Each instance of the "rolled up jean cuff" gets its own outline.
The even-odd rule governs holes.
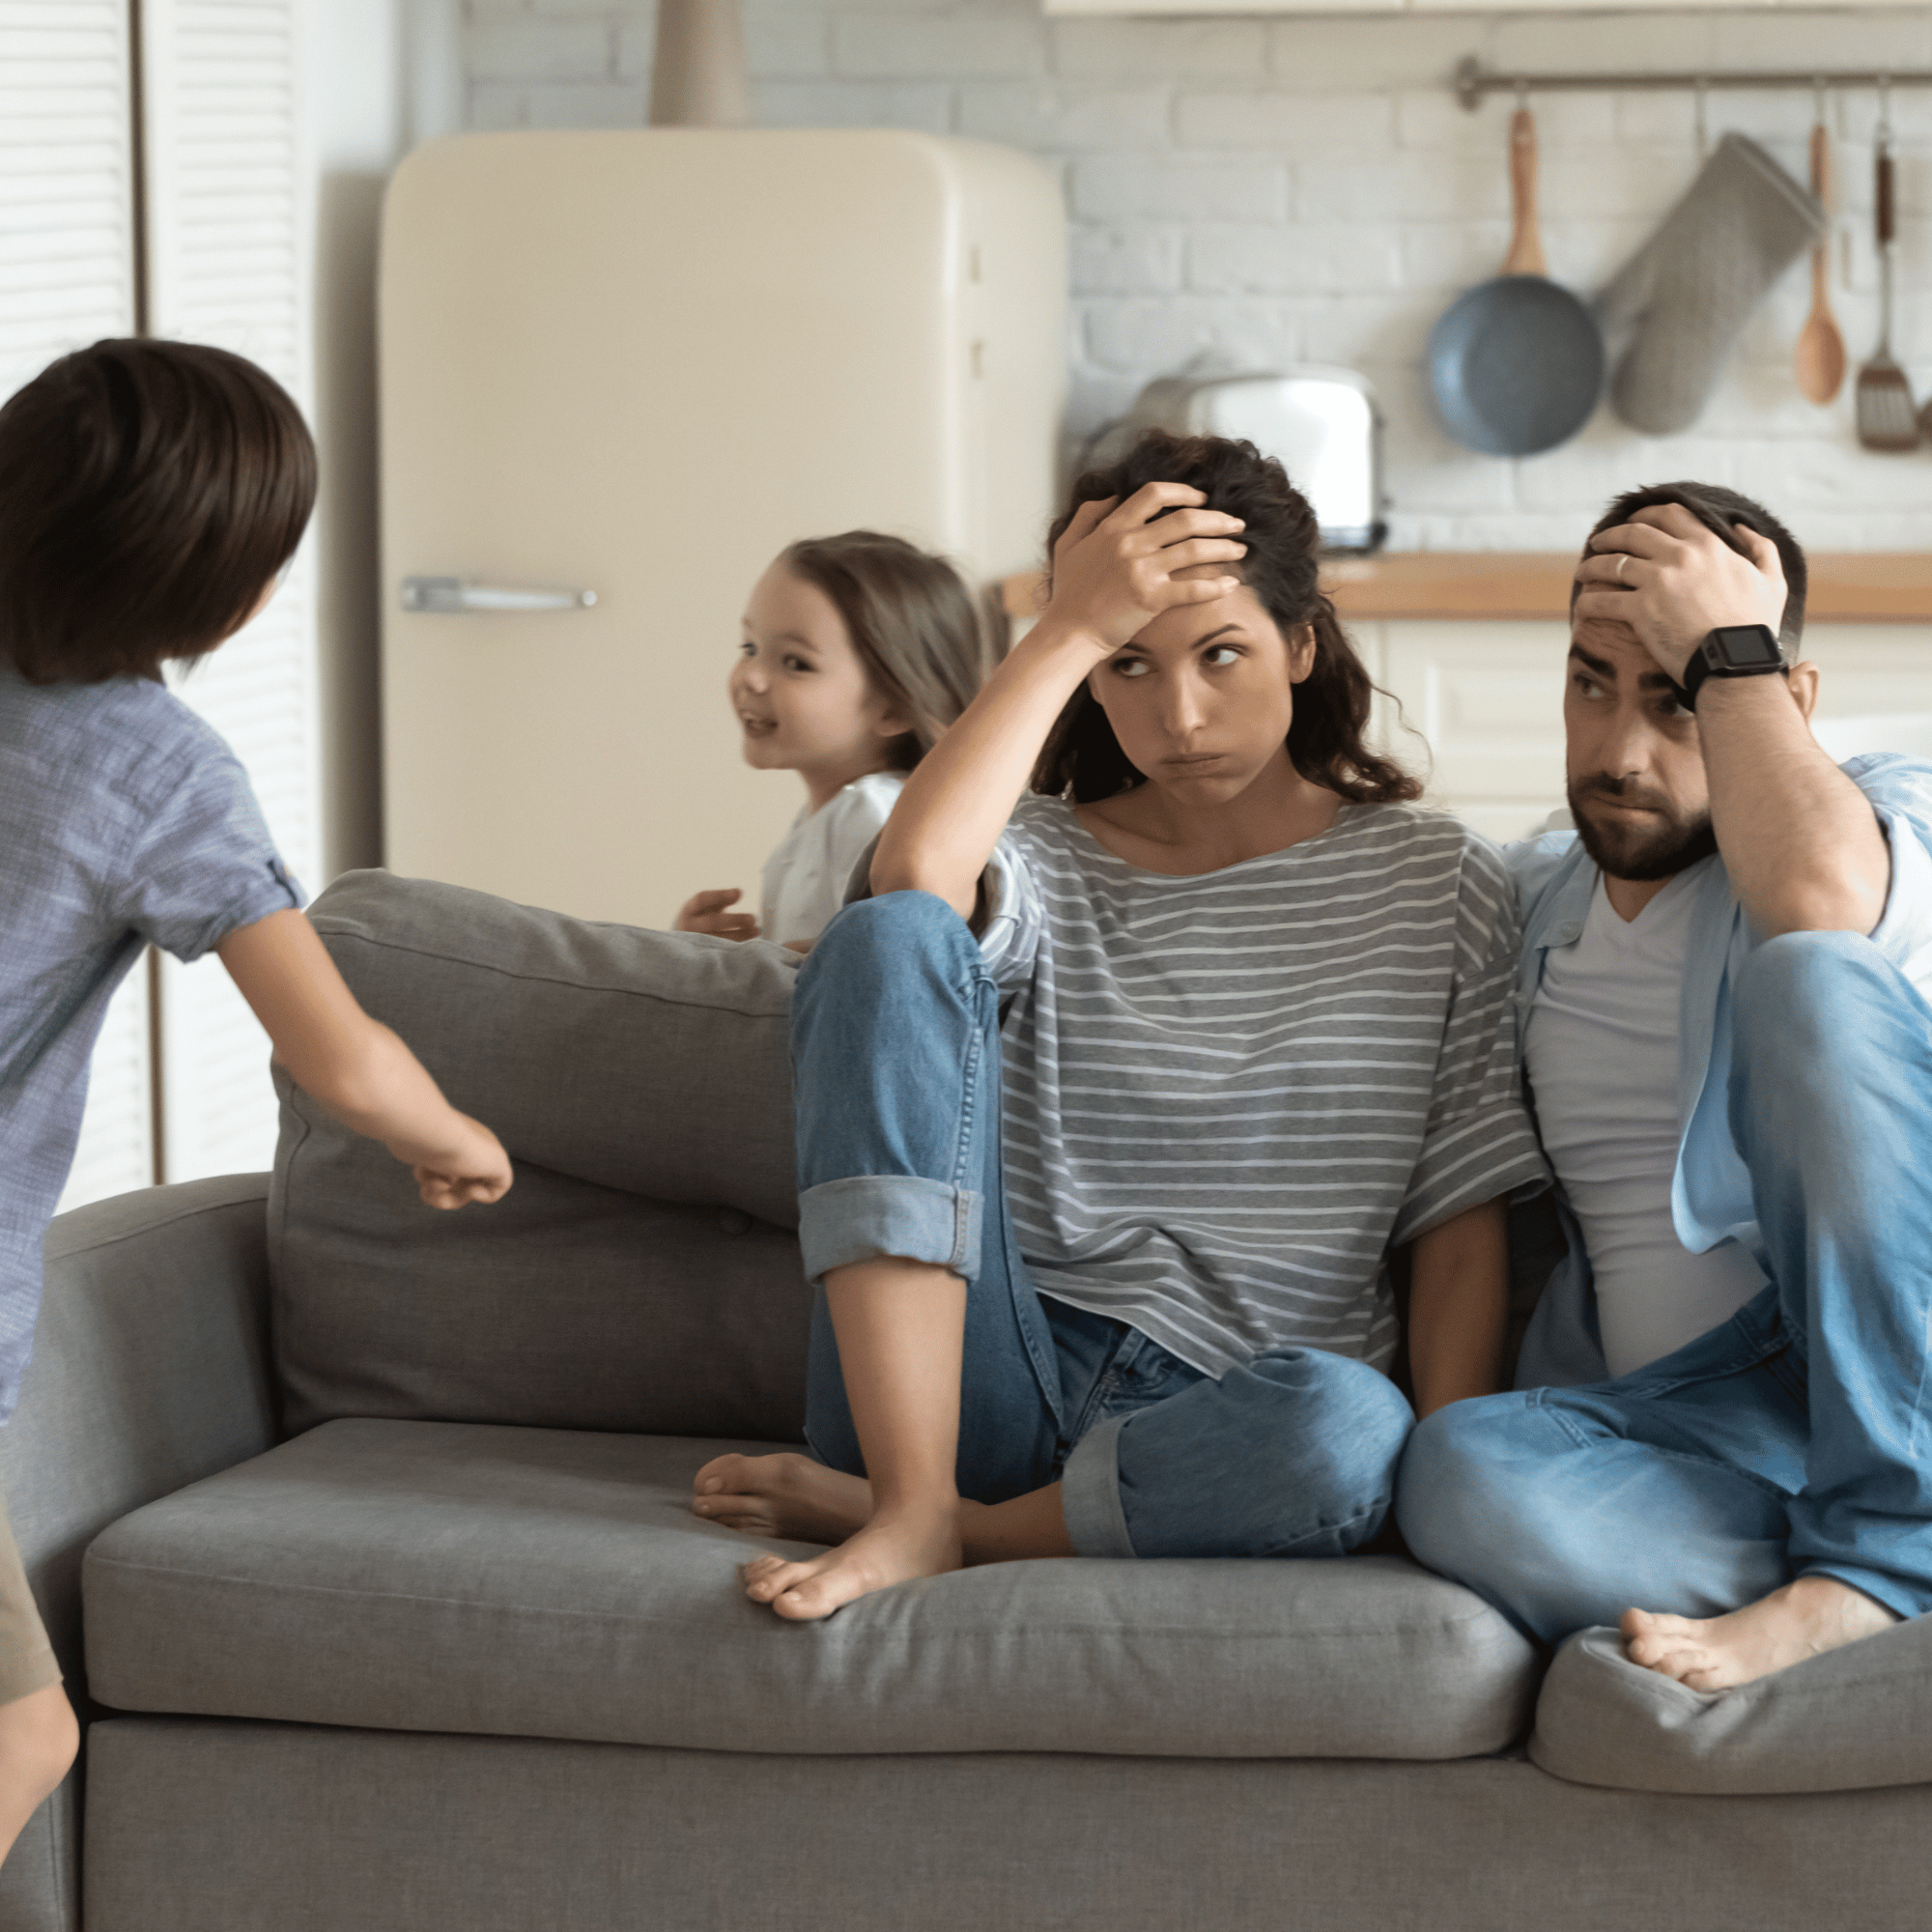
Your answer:
[[[1065,1531],[1077,1556],[1133,1558],[1137,1555],[1129,1535],[1122,1500],[1119,1474],[1118,1437],[1126,1416],[1106,1419],[1079,1439],[1062,1470],[1062,1509]]]
[[[1829,1577],[1858,1590],[1905,1621],[1932,1612],[1932,1591],[1922,1584],[1917,1585],[1899,1577],[1831,1558],[1807,1559],[1800,1558],[1796,1567],[1798,1575]]]
[[[926,1178],[910,1176],[856,1176],[820,1183],[800,1193],[799,1236],[809,1282],[817,1287],[828,1270],[888,1256],[945,1266],[970,1282],[980,1273],[982,1195]]]

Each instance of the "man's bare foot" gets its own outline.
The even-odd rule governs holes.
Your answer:
[[[755,1457],[728,1454],[707,1463],[695,1477],[693,1513],[747,1534],[839,1545],[866,1525],[873,1508],[869,1484],[863,1478],[837,1471],[806,1456],[787,1452]]]
[[[1893,1612],[1834,1577],[1803,1577],[1740,1610],[1710,1619],[1693,1619],[1632,1609],[1620,1621],[1629,1660],[1704,1692],[1749,1683],[1819,1654],[1883,1631],[1899,1620]]]
[[[955,1510],[907,1507],[880,1513],[842,1545],[820,1558],[797,1562],[767,1554],[741,1567],[748,1596],[790,1620],[813,1620],[827,1615],[859,1597],[894,1584],[960,1568],[961,1548]]]

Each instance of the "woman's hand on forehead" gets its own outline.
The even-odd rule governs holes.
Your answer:
[[[1207,507],[1204,492],[1185,484],[1154,480],[1125,498],[1090,499],[1078,508],[1054,549],[1052,594],[1045,615],[1085,632],[1109,654],[1124,645],[1164,611],[1180,606],[1210,602],[1238,587],[1240,579],[1228,575],[1187,575],[1202,566],[1238,561],[1247,552],[1237,535],[1246,526],[1241,519]]]

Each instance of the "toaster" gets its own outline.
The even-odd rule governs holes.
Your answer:
[[[1322,365],[1301,365],[1271,373],[1169,376],[1148,384],[1126,416],[1106,427],[1089,447],[1088,462],[1097,465],[1118,461],[1144,431],[1156,427],[1177,435],[1212,435],[1247,440],[1282,463],[1292,483],[1307,497],[1315,511],[1324,552],[1365,554],[1378,549],[1386,537],[1381,486],[1381,417],[1369,382],[1352,370]]]

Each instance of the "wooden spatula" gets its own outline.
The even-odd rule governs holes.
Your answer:
[[[1882,128],[1876,143],[1876,235],[1881,270],[1881,330],[1877,352],[1860,371],[1856,387],[1857,429],[1860,441],[1868,448],[1888,452],[1911,451],[1918,446],[1919,429],[1907,377],[1890,354],[1892,275],[1891,245],[1894,233],[1893,176],[1888,130]]]

